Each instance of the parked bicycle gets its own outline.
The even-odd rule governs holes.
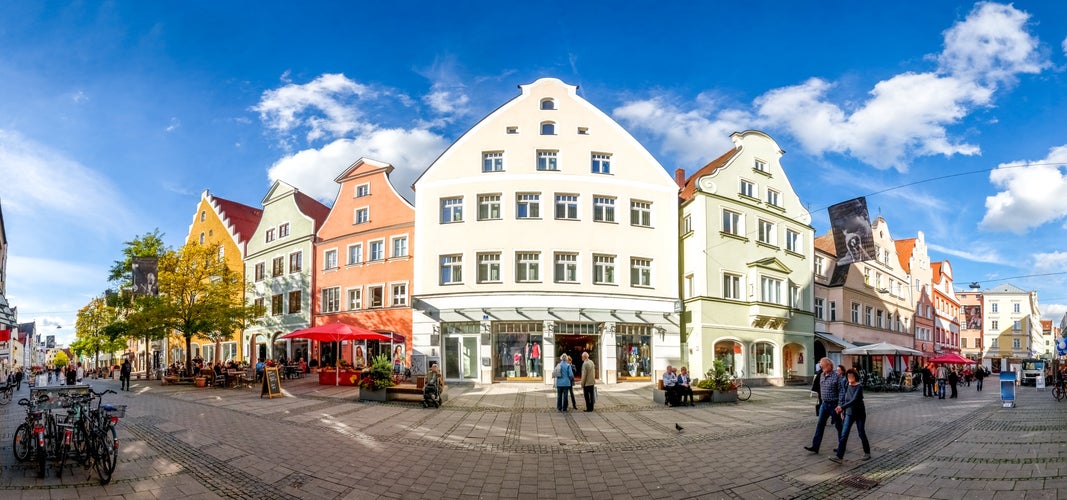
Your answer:
[[[15,430],[12,443],[14,458],[19,462],[35,461],[38,468],[38,478],[44,477],[48,452],[46,440],[45,411],[39,406],[48,400],[48,396],[35,400],[25,398],[19,399],[18,404],[27,408],[25,420]]]
[[[11,402],[13,398],[14,390],[14,384],[9,382],[0,387],[0,405],[6,405]]]
[[[752,393],[751,389],[744,381],[744,373],[743,371],[732,376],[730,381],[732,385],[736,387],[738,400],[742,401],[746,401],[750,398]]]
[[[1065,394],[1065,383],[1055,384],[1052,390],[1052,395],[1057,402],[1067,397],[1067,394]]]

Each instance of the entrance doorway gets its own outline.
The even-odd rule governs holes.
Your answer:
[[[594,366],[599,354],[599,341],[600,339],[598,335],[556,335],[555,342],[555,352],[557,364],[561,356],[565,354],[571,356],[575,374],[575,380],[580,380],[581,372],[581,368],[583,363],[581,356],[582,352],[588,352],[590,359],[594,361]],[[596,370],[598,378],[600,369],[598,366]]]
[[[445,370],[444,374],[446,379],[459,380],[464,379],[468,380],[477,379],[478,375],[478,346],[479,340],[477,336],[454,336],[445,338]]]

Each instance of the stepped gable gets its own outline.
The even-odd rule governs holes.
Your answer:
[[[325,221],[330,212],[330,208],[311,197],[296,189],[294,196],[294,200],[299,210],[305,215],[314,220],[314,230],[316,233]]]
[[[207,193],[208,197],[213,208],[238,243],[244,245],[250,238],[255,231],[262,215],[262,210],[233,201],[218,197]]]
[[[723,167],[739,152],[740,148],[735,148],[730,150],[693,173],[686,181],[680,192],[679,197],[682,202],[691,200],[696,190],[696,184],[699,178],[712,174],[718,169]]]
[[[910,263],[912,254],[918,238],[909,238],[907,239],[895,240],[894,243],[896,247],[898,258],[903,270],[908,274],[911,274]],[[936,278],[933,282],[937,282]]]

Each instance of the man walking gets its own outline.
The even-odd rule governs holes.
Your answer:
[[[586,412],[590,412],[594,411],[595,397],[595,379],[596,371],[594,362],[590,360],[588,352],[583,352],[581,356],[583,363],[581,369],[581,384],[583,391],[583,395],[585,400]]]
[[[24,371],[22,368],[18,368],[15,374],[16,391],[21,391],[21,384],[24,377]]]
[[[982,391],[983,385],[983,381],[986,376],[986,372],[984,367],[978,366],[976,369],[974,374],[976,382],[976,391]]]
[[[121,390],[129,391],[129,387],[131,374],[131,367],[130,363],[128,359],[123,361],[123,362],[120,368],[120,378]]]
[[[936,375],[938,387],[937,394],[939,399],[945,399],[947,391],[947,387],[949,375],[949,370],[942,364],[936,368]]]
[[[928,365],[922,368],[921,375],[923,386],[923,397],[934,397],[934,376],[932,371]]]
[[[811,446],[803,448],[812,453],[818,453],[822,442],[827,419],[831,420],[836,430],[835,438],[840,438],[842,423],[836,409],[842,398],[841,389],[842,391],[841,379],[833,368],[833,362],[825,357],[820,360],[821,374],[819,378],[820,399],[821,401],[819,415],[815,434]]]

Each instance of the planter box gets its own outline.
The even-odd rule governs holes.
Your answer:
[[[207,379],[203,377],[197,377],[194,379],[195,385],[195,386],[199,388],[203,388],[206,387],[207,383]]]
[[[376,401],[383,402],[387,401],[387,389],[376,390],[372,390],[361,388],[359,395],[359,400],[364,401]]]
[[[711,402],[737,402],[737,391],[720,391],[716,390],[712,392]]]
[[[330,385],[353,386],[357,385],[362,372],[354,371],[347,371],[341,370],[339,376],[339,381],[335,382],[335,371],[318,371],[319,385]]]

